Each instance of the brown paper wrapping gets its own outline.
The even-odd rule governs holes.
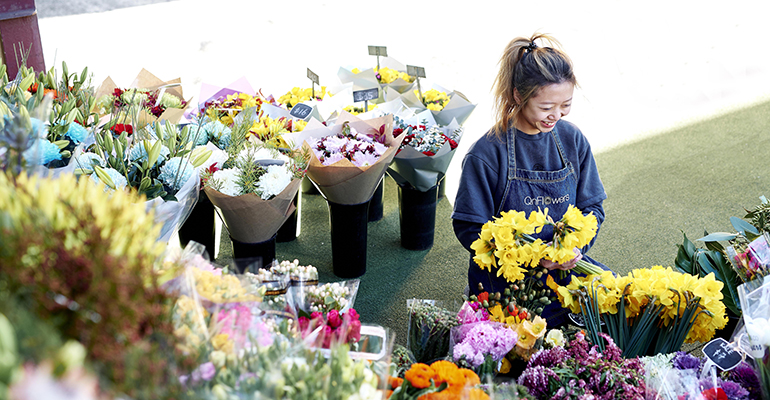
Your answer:
[[[167,81],[162,81],[150,72],[143,68],[128,88],[140,89],[155,90],[165,85],[174,84],[179,84],[179,86],[166,87],[165,91],[184,101],[181,84],[181,77]],[[164,111],[159,118],[145,111],[140,112],[138,116],[138,121],[135,122],[142,125],[153,123],[158,120],[166,120],[175,124],[179,122],[184,114],[185,109],[177,109],[171,108]],[[96,91],[95,98],[98,99],[106,95],[111,95],[117,86],[111,77],[107,77],[102,83]]]
[[[273,237],[294,211],[295,207],[293,200],[301,184],[301,179],[294,179],[280,194],[269,200],[264,200],[256,194],[248,194],[234,197],[222,193],[210,188],[206,187],[205,192],[217,210],[232,238],[242,243],[256,243],[263,242]]]
[[[371,135],[375,132],[379,133],[379,128],[384,125],[385,143],[388,148],[375,164],[367,167],[358,167],[352,164],[349,160],[345,159],[328,166],[323,166],[306,142],[302,146],[311,153],[307,174],[327,200],[334,203],[351,205],[364,203],[370,200],[380,181],[396,153],[405,134],[395,139],[392,134],[393,128],[393,116],[390,114],[386,116],[363,121],[349,113],[343,111],[337,119],[339,123],[332,128],[331,132],[336,133],[341,131],[342,122],[348,121],[351,127],[360,133]]]

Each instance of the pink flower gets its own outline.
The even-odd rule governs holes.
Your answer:
[[[338,311],[333,309],[333,310],[329,311],[327,315],[327,321],[330,327],[335,329],[342,325],[342,319],[341,319]]]
[[[357,319],[350,322],[348,334],[346,340],[347,342],[351,342],[355,341],[356,342],[360,341],[360,336],[361,322]]]

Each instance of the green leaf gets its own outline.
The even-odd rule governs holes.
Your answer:
[[[751,233],[755,235],[759,235],[758,230],[754,226],[747,222],[737,217],[731,217],[730,222],[737,232],[743,233],[745,235]]]
[[[695,275],[693,268],[693,257],[696,250],[695,246],[687,237],[683,232],[684,241],[682,245],[678,245],[678,250],[677,255],[675,261],[675,266],[682,271],[691,275]]]
[[[63,149],[69,145],[70,141],[68,140],[57,140],[59,141],[54,141],[53,144],[57,146],[60,150]]]
[[[735,239],[739,235],[734,233],[720,232],[715,232],[696,240],[705,242],[714,241],[727,241]]]
[[[149,142],[144,142],[145,148],[147,152],[148,156],[148,165],[151,169],[154,166],[160,154],[162,142],[159,140],[153,144],[151,148],[148,149]]]

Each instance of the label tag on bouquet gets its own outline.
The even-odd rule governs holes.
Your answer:
[[[364,108],[365,112],[368,112],[368,101],[379,98],[379,88],[371,88],[373,89],[368,89],[356,91],[353,91],[353,96],[354,102],[364,101]]]
[[[708,343],[703,347],[702,351],[707,358],[723,371],[728,371],[734,368],[744,360],[742,354],[734,349],[733,345],[722,338],[716,338]]]
[[[292,107],[290,114],[293,117],[301,119],[304,119],[311,114],[313,108],[305,104],[299,103]]]

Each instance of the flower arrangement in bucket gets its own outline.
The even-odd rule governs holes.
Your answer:
[[[402,140],[392,136],[392,115],[366,120],[362,120],[343,111],[335,125],[328,127],[312,119],[303,131],[284,135],[285,140],[296,148],[302,147],[311,153],[307,175],[325,198],[329,206],[332,241],[333,266],[335,275],[346,278],[352,278],[364,275],[366,268],[366,245],[369,202],[383,177]]]

